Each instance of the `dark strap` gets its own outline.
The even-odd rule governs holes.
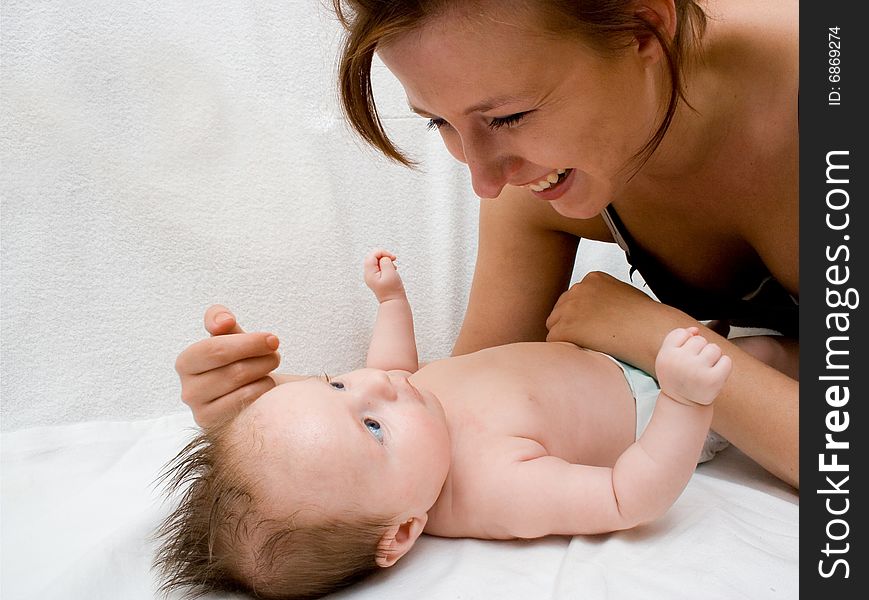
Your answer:
[[[611,204],[605,208],[602,215],[615,240],[624,251],[631,268],[631,276],[635,270],[639,272],[649,287],[661,302],[679,309],[699,320],[728,320],[734,326],[769,328],[789,336],[798,337],[798,325],[799,307],[795,300],[779,282],[770,276],[763,280],[756,289],[743,298],[724,294],[716,294],[685,283],[676,277],[655,259],[638,245],[624,225],[614,208]]]

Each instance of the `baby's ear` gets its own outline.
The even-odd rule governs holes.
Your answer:
[[[422,533],[428,518],[427,514],[410,518],[404,522],[389,527],[381,538],[377,549],[376,562],[379,567],[389,567],[393,565],[408,552]]]

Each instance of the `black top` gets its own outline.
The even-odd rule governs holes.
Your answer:
[[[661,302],[679,309],[699,320],[726,320],[735,326],[772,329],[790,337],[798,337],[799,304],[779,282],[769,275],[759,282],[753,291],[743,297],[715,293],[687,284],[673,275],[653,257],[642,250],[627,230],[613,207],[608,205],[602,214],[607,225],[619,245],[625,252],[633,274],[634,269],[640,273],[649,287]]]

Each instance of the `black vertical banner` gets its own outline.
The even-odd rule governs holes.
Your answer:
[[[867,512],[866,478],[869,443],[867,379],[869,373],[867,317],[869,306],[869,251],[865,250],[869,229],[867,186],[867,123],[869,119],[865,77],[869,63],[866,50],[866,29],[857,11],[863,2],[800,2],[800,362],[800,591],[805,598],[863,599],[869,586]]]

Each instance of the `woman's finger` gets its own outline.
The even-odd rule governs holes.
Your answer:
[[[204,325],[206,330],[212,335],[220,335],[244,333],[244,331],[238,324],[234,315],[229,309],[222,305],[217,304],[209,307],[206,311],[204,317]]]
[[[274,352],[264,356],[244,359],[203,373],[187,376],[182,382],[182,401],[193,408],[211,403],[222,397],[226,396],[266,376],[278,367],[280,363],[280,356]]]
[[[269,332],[257,332],[255,333],[229,334],[204,339],[193,344],[180,353],[176,360],[175,368],[179,375],[201,374],[247,358],[267,355],[276,351],[279,345],[279,339]]]
[[[270,377],[266,376],[239,388],[208,403],[193,408],[194,420],[202,427],[208,427],[216,424],[222,420],[236,414],[275,386],[274,380]]]

